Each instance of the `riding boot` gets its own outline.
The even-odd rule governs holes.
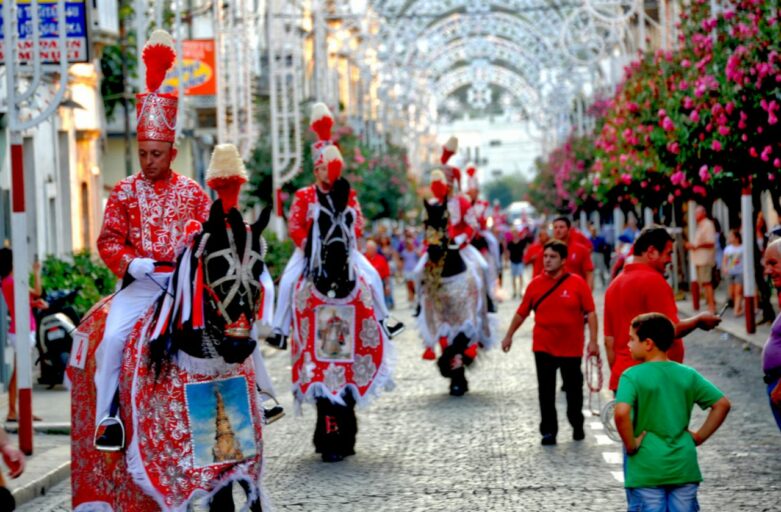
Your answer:
[[[96,428],[94,440],[94,446],[97,450],[107,452],[115,452],[125,449],[125,429],[119,415],[119,392],[118,388],[114,395],[108,415],[101,419]]]

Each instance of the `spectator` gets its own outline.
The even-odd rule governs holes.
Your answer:
[[[625,485],[629,511],[698,511],[697,491],[702,478],[697,459],[696,447],[706,441],[722,424],[730,409],[730,402],[719,389],[692,368],[670,361],[666,353],[674,341],[676,328],[669,319],[660,313],[647,313],[632,319],[629,349],[633,358],[641,364],[627,370],[621,377],[615,408],[615,423],[624,445],[627,457],[624,466]],[[706,419],[697,431],[688,430],[694,404],[710,410]]]
[[[723,250],[722,269],[722,275],[725,276],[728,282],[728,296],[733,305],[735,315],[738,316],[742,315],[743,305],[743,266],[742,261],[743,251],[742,240],[740,230],[736,229],[732,229],[729,233],[728,238],[728,246]]]
[[[36,260],[33,264],[33,287],[30,291],[31,309],[29,313],[29,322],[30,336],[27,348],[16,336],[16,322],[14,294],[13,257],[12,249],[2,248],[0,252],[0,287],[11,318],[7,340],[8,344],[14,348],[14,352],[21,350],[31,350],[35,345],[36,323],[32,308],[45,308],[49,306],[41,298],[42,291],[40,271],[42,265]],[[9,395],[8,414],[5,422],[17,422],[17,378],[16,363],[13,370],[8,389]],[[33,416],[34,421],[40,421],[41,417]]]
[[[545,244],[548,242],[550,237],[546,228],[543,224],[539,228],[537,236],[537,241],[528,246],[525,252],[523,260],[524,265],[533,264],[533,270],[532,277],[540,276],[543,272],[543,252]]]
[[[407,231],[402,246],[399,251],[400,260],[403,273],[406,284],[408,295],[408,301],[411,305],[415,305],[415,279],[414,270],[420,257],[418,248],[412,231]]]
[[[632,256],[632,241],[623,234],[619,236],[617,247],[613,257],[610,274],[610,281],[614,280],[622,271],[626,263],[631,262]]]
[[[692,256],[696,269],[696,279],[704,293],[709,311],[714,314],[716,310],[712,281],[715,262],[716,236],[716,232],[714,224],[707,216],[707,210],[702,206],[697,206],[695,210],[695,217],[697,222],[697,226],[694,234],[693,241],[686,244],[686,248],[692,252]]]
[[[598,354],[597,335],[597,319],[591,291],[580,276],[564,271],[567,258],[567,246],[559,240],[551,240],[545,244],[543,255],[545,272],[531,281],[502,342],[502,349],[507,353],[511,348],[513,335],[531,313],[535,312],[535,323],[532,336],[538,383],[538,394],[541,416],[540,430],[543,446],[556,444],[558,425],[555,403],[556,397],[556,372],[560,367],[567,400],[567,417],[573,429],[573,439],[578,441],[584,439],[582,406],[583,402],[583,375],[581,369],[581,361],[584,350],[584,338],[583,319],[587,316],[589,336],[588,354]]]
[[[390,268],[387,260],[383,255],[379,253],[377,243],[373,240],[368,240],[366,244],[366,250],[365,255],[367,259],[377,271],[383,283],[386,306],[390,309],[393,309]]]
[[[587,238],[585,239],[588,246],[584,245],[577,241],[577,237],[571,233],[572,228],[570,219],[564,216],[560,216],[553,221],[554,238],[562,241],[568,246],[568,254],[565,266],[567,271],[581,276],[588,283],[589,288],[593,290],[593,271],[594,267],[591,258],[591,245]],[[584,236],[577,231],[579,238]]]
[[[607,287],[607,282],[608,272],[605,261],[605,253],[607,249],[607,244],[604,238],[597,230],[596,225],[592,224],[589,226],[590,236],[590,241],[592,248],[592,261],[597,275],[600,279],[603,287]]]
[[[676,325],[676,339],[667,353],[671,360],[682,363],[684,358],[684,347],[681,338],[698,328],[711,331],[722,320],[714,314],[704,312],[687,319],[679,320],[673,290],[664,278],[665,269],[670,262],[673,248],[673,239],[664,227],[652,225],[643,229],[638,236],[633,247],[634,256],[631,263],[626,264],[623,271],[609,286],[605,294],[604,315],[604,341],[608,363],[611,371],[609,387],[613,392],[617,389],[620,376],[628,368],[637,364],[632,358],[628,347],[630,326],[632,319],[641,314],[653,312],[663,313]]]
[[[628,218],[626,223],[625,228],[622,233],[623,236],[628,239],[632,244],[639,233],[636,218],[630,214]]]
[[[512,287],[513,289],[513,298],[519,297],[523,290],[523,280],[524,264],[523,260],[524,252],[528,243],[528,238],[522,232],[520,223],[514,223],[511,231],[509,240],[507,242],[507,252],[510,263]]]
[[[779,428],[781,431],[781,313],[773,322],[770,335],[763,349],[763,362],[764,380],[766,384],[772,413]],[[765,275],[769,276],[777,290],[781,291],[781,239],[772,242],[768,245],[763,262]]]

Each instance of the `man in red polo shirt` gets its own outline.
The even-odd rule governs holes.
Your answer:
[[[538,393],[541,416],[540,430],[543,445],[555,445],[558,426],[555,404],[556,394],[556,372],[560,367],[567,400],[567,417],[573,428],[573,439],[577,441],[584,439],[582,406],[583,402],[583,375],[581,369],[581,361],[584,349],[583,317],[587,315],[589,335],[588,354],[598,354],[597,333],[597,319],[591,291],[580,276],[565,271],[564,263],[567,259],[567,246],[559,240],[552,240],[545,244],[543,255],[544,273],[532,279],[502,342],[502,349],[507,353],[511,348],[513,335],[531,313],[535,310],[535,323],[532,335],[538,383]]]
[[[673,249],[673,239],[663,226],[649,226],[641,231],[634,243],[632,262],[626,264],[621,274],[612,281],[605,294],[604,311],[604,340],[608,362],[611,372],[609,388],[614,391],[618,388],[619,379],[624,370],[638,363],[632,359],[628,347],[630,326],[632,319],[641,314],[655,312],[665,314],[676,326],[676,339],[667,354],[671,360],[681,363],[684,358],[684,347],[681,338],[698,328],[710,330],[717,326],[721,320],[717,315],[705,312],[683,320],[679,320],[673,291],[664,276],[667,265],[671,262],[671,256]]]
[[[553,223],[553,232],[554,238],[560,240],[566,244],[568,248],[568,254],[565,266],[566,271],[576,274],[583,278],[588,285],[589,289],[593,289],[593,272],[594,268],[591,256],[591,251],[590,242],[587,246],[579,242],[576,235],[572,234],[571,222],[568,217],[562,216],[555,219]]]

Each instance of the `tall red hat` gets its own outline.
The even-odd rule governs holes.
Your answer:
[[[237,148],[232,144],[220,144],[215,147],[206,176],[206,184],[214,190],[222,201],[224,213],[237,206],[239,193],[241,185],[248,181],[248,176],[242,159]]]
[[[474,165],[469,165],[466,170],[467,176],[467,190],[479,190],[479,182],[477,176],[477,171]]]
[[[166,74],[172,67],[176,59],[173,40],[170,34],[163,30],[158,29],[152,33],[142,52],[142,58],[146,67],[146,82],[147,92],[136,95],[137,120],[137,141],[158,141],[174,143],[176,136],[176,130],[178,99],[176,95],[157,92],[164,81]]]
[[[325,161],[325,150],[333,144],[331,140],[332,136],[332,129],[334,122],[333,115],[325,103],[317,103],[312,106],[310,121],[310,129],[317,135],[317,141],[312,146],[312,155],[313,163],[315,167],[321,164]]]
[[[458,149],[458,140],[455,136],[451,136],[442,148],[442,153],[440,159],[441,165],[446,165],[451,157],[453,156]]]

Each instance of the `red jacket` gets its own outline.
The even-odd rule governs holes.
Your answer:
[[[317,203],[316,184],[312,185],[296,190],[290,210],[288,220],[288,231],[289,235],[297,247],[303,249],[313,220],[309,215],[310,206]],[[348,206],[355,210],[356,216],[354,223],[356,237],[361,238],[365,223],[355,190],[351,190],[348,202]]]
[[[202,222],[208,218],[211,201],[201,187],[191,179],[172,172],[169,179],[151,182],[140,172],[117,183],[109,197],[105,210],[103,224],[97,242],[97,246],[100,256],[112,272],[119,277],[123,277],[130,262],[137,257],[151,258],[157,261],[174,261],[178,247],[182,241],[187,221],[193,219]]]

